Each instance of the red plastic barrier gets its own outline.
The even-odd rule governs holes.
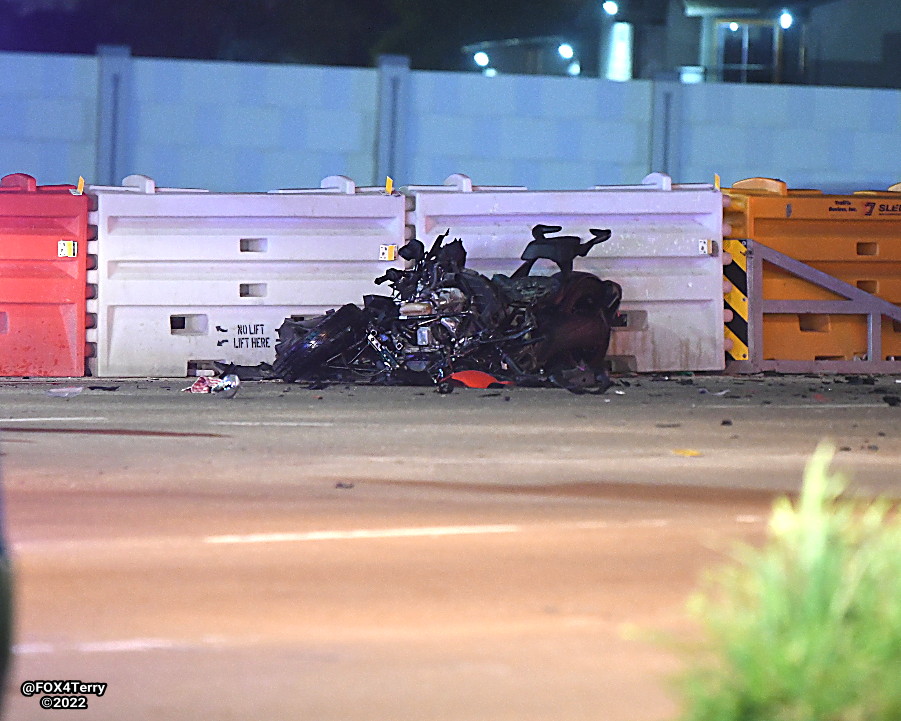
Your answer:
[[[85,372],[85,311],[88,223],[88,196],[74,194],[75,186],[37,186],[35,178],[24,174],[12,174],[0,179],[0,376],[82,376]]]

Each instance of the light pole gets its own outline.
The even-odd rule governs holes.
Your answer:
[[[621,9],[620,4],[614,0],[607,0],[601,4],[601,22],[599,42],[598,77],[607,79],[621,81],[631,80],[633,75],[633,50],[634,40],[632,23],[617,20]]]
[[[606,0],[600,4],[600,24],[598,42],[598,59],[597,74],[599,78],[603,79],[607,77],[611,47],[613,29],[615,22],[615,18],[619,11],[619,4],[613,0]]]

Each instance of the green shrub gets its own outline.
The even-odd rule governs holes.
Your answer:
[[[773,508],[767,541],[763,548],[741,548],[734,564],[711,573],[689,607],[705,629],[703,645],[691,652],[688,671],[681,680],[685,721],[901,721],[901,524],[890,503],[883,500],[864,502],[842,498],[845,480],[828,469],[834,449],[821,444],[807,466],[800,500],[779,499]]]

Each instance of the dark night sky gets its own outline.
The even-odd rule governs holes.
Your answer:
[[[583,37],[587,45],[597,31],[598,0],[404,0],[0,0],[0,50],[93,54],[98,44],[129,44],[134,55],[164,57],[361,66],[371,66],[379,53],[409,54],[415,69],[458,69],[466,62],[459,50],[462,45],[492,39],[563,34],[578,44]]]

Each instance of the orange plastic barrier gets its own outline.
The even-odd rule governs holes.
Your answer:
[[[75,193],[75,185],[37,186],[34,178],[24,174],[12,174],[0,179],[0,376],[82,376],[85,372],[85,360],[89,350],[85,342],[86,313],[85,302],[88,291],[86,283],[89,197]]]
[[[783,181],[765,178],[753,178],[738,182],[722,191],[729,199],[723,215],[729,238],[754,240],[860,289],[897,305],[901,305],[901,187],[895,186],[886,191],[864,191],[848,195],[827,195],[818,190],[790,190]],[[766,358],[795,360],[852,360],[866,356],[867,320],[863,316],[819,315],[786,315],[767,315],[764,322],[764,343]],[[836,296],[785,271],[765,264],[763,275],[763,300],[834,300]],[[882,318],[882,360],[901,359],[901,324],[888,318]]]
[[[782,360],[847,361],[867,359],[867,320],[866,316],[814,314],[773,314],[765,316],[763,328],[763,350],[765,358]],[[899,335],[890,319],[883,319],[882,344],[885,360],[901,360],[898,341]]]

